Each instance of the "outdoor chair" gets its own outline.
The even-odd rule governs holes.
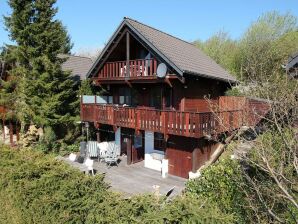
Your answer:
[[[106,161],[105,160],[105,158],[108,157],[112,157],[112,154],[116,154],[114,155],[119,156],[120,154],[120,150],[119,146],[116,145],[114,141],[109,141],[111,142],[104,142],[98,143],[97,151],[98,157],[98,162]]]
[[[118,166],[118,156],[114,153],[111,154],[104,158],[106,165],[107,163],[108,168],[112,166],[110,165],[116,164],[114,165]]]
[[[87,144],[87,156],[90,157],[98,157],[98,152],[97,141],[88,141]]]
[[[97,144],[97,148],[98,162],[104,161],[105,156],[106,158],[108,147],[108,142],[102,142]]]
[[[118,162],[117,149],[115,144],[110,144],[107,151],[106,150],[106,154],[104,160],[108,167],[109,167],[113,164],[116,164],[114,165],[118,166]]]

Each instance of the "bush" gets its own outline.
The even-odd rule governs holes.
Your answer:
[[[108,186],[103,180],[104,176],[100,175],[93,176],[87,176],[59,161],[50,154],[45,155],[43,152],[29,149],[18,151],[13,150],[0,145],[0,219],[2,223],[99,223],[231,223],[235,221],[233,215],[222,212],[215,203],[209,201],[205,198],[192,195],[184,195],[173,200],[169,201],[164,198],[157,198],[151,195],[142,195],[124,199],[121,195],[109,191]]]
[[[224,158],[215,164],[209,167],[202,172],[202,176],[199,178],[194,180],[188,181],[186,190],[191,194],[206,198],[217,205],[222,211],[228,214],[233,214],[235,219],[237,223],[247,223],[249,218],[249,211],[247,208],[248,206],[244,189],[245,187],[245,180],[243,179],[241,167],[238,161],[232,160],[228,158]]]

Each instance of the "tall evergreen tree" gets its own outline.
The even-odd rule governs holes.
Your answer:
[[[18,91],[17,86],[18,88],[18,77],[14,75],[14,74],[10,72],[15,68],[16,64],[15,51],[16,48],[13,46],[6,46],[2,48],[1,47],[0,56],[0,64],[1,62],[0,69],[0,106],[4,106],[6,110],[5,117],[5,119],[16,119],[17,117],[17,107]]]
[[[28,123],[33,123],[42,127],[48,126],[57,131],[61,126],[65,127],[72,122],[75,115],[75,107],[77,106],[76,91],[74,91],[74,83],[69,77],[69,73],[62,71],[61,66],[63,59],[59,58],[59,54],[64,53],[69,53],[72,46],[70,39],[65,28],[60,21],[55,18],[58,8],[55,6],[56,0],[9,0],[8,2],[12,10],[12,14],[4,18],[6,27],[10,34],[11,39],[17,43],[17,55],[18,67],[14,72],[20,76],[20,87],[21,91],[20,98],[20,109],[22,109],[22,121]]]

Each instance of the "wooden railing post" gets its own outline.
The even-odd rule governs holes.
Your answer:
[[[188,113],[185,113],[185,135],[188,136],[189,136],[189,119],[190,113],[186,112]]]
[[[110,114],[111,118],[110,124],[112,125],[116,125],[116,120],[115,115],[116,117],[115,108],[116,107],[111,106],[110,108],[109,106],[109,111],[106,113]]]
[[[84,118],[83,109],[83,102],[82,101],[83,95],[80,95],[80,119],[82,120]]]
[[[140,130],[141,128],[141,119],[140,115],[141,111],[139,109],[135,109],[135,128],[136,130]]]
[[[94,105],[95,105],[93,108],[93,116],[95,122],[97,119],[97,110],[98,112],[96,100],[96,95],[94,95],[94,103],[95,101]]]
[[[167,136],[168,134],[168,112],[164,111],[161,111],[162,123],[163,132],[164,136]]]

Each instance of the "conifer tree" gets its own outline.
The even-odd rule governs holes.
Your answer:
[[[19,75],[21,81],[19,82],[21,93],[20,98],[23,121],[27,123],[33,123],[41,127],[49,126],[57,132],[62,127],[66,127],[73,122],[75,114],[75,107],[77,106],[76,91],[74,91],[74,82],[69,77],[69,73],[62,71],[61,66],[63,62],[59,54],[69,53],[72,46],[70,39],[65,28],[60,21],[56,19],[57,7],[55,6],[56,0],[9,0],[8,3],[12,10],[11,15],[4,17],[6,27],[10,34],[11,39],[17,43],[17,57],[18,67],[14,72]]]
[[[0,53],[0,106],[4,106],[6,110],[5,117],[6,121],[8,119],[16,119],[17,117],[16,108],[17,110],[17,103],[18,95],[17,91],[18,81],[18,77],[14,75],[14,74],[10,72],[15,68],[16,64],[16,59],[14,54],[16,48],[13,46],[8,46],[2,47]]]

